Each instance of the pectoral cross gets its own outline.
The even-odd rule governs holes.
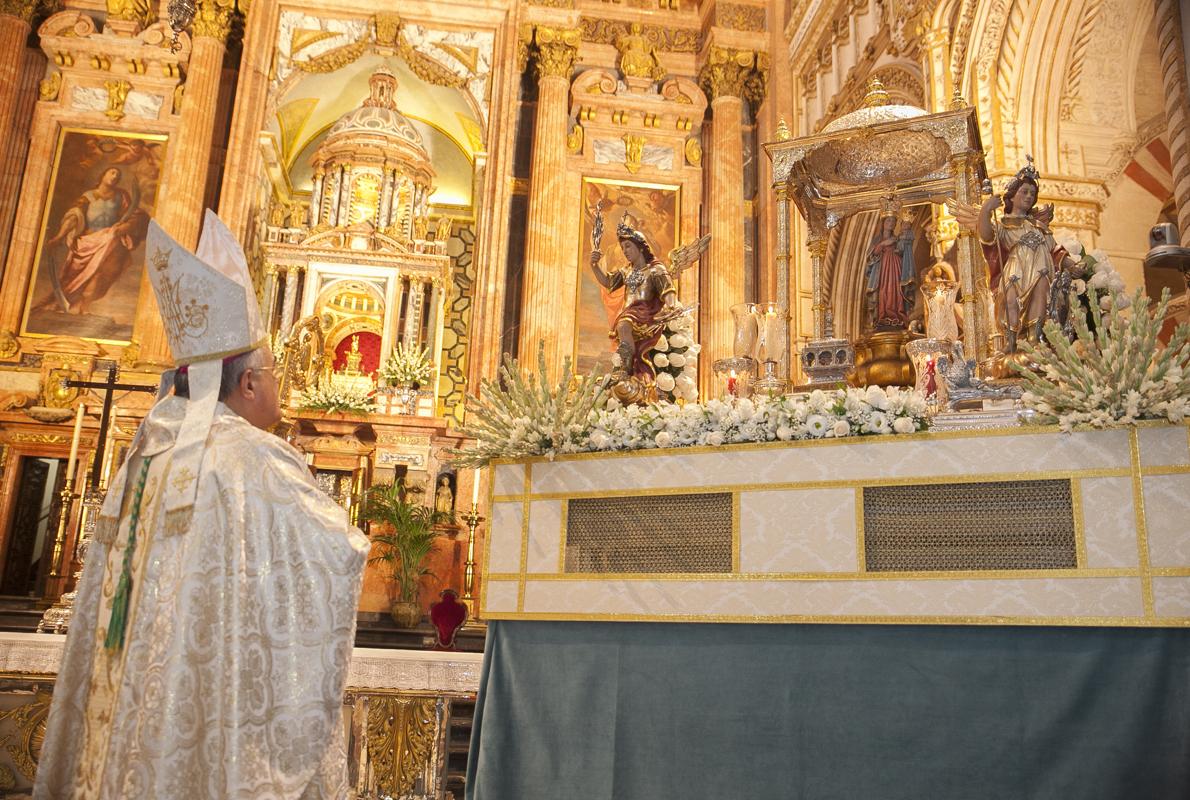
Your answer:
[[[117,383],[118,373],[117,366],[113,364],[109,367],[106,380],[102,382],[69,379],[62,382],[63,387],[74,388],[104,390],[104,400],[102,408],[97,444],[89,482],[91,487],[98,488],[105,451],[108,427],[111,423],[110,414],[113,403],[113,392],[118,391],[157,392],[157,386]]]

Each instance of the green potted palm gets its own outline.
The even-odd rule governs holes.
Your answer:
[[[419,494],[404,485],[403,479],[390,484],[378,484],[368,490],[363,511],[364,518],[373,524],[371,540],[375,547],[369,563],[381,565],[391,576],[393,591],[391,615],[400,627],[415,627],[422,617],[417,598],[421,577],[432,573],[423,565],[441,531],[434,527],[452,521],[452,514],[423,505],[418,499]]]

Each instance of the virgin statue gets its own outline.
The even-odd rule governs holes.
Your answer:
[[[954,271],[947,262],[939,261],[929,270],[920,288],[925,302],[926,338],[957,342],[959,338],[959,331],[956,313],[956,300],[959,284],[955,279]]]
[[[454,511],[454,495],[450,485],[450,478],[446,475],[442,475],[439,479],[437,488],[435,494],[435,510],[441,512],[450,513]]]
[[[866,269],[866,281],[871,325],[873,329],[899,329],[905,327],[912,305],[914,274],[913,249],[914,233],[912,227],[906,221],[899,232],[895,212],[887,209],[880,218],[877,229],[871,241]]]

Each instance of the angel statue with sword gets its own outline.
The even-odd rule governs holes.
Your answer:
[[[660,339],[668,322],[692,311],[678,303],[676,280],[684,269],[692,265],[706,249],[710,240],[709,234],[672,251],[668,265],[656,258],[644,234],[630,225],[626,214],[616,228],[621,251],[629,264],[613,272],[606,272],[599,266],[604,254],[597,248],[603,224],[601,209],[596,215],[590,264],[595,280],[610,292],[624,286],[624,306],[615,319],[611,334],[617,341],[618,368],[612,373],[614,397],[624,403],[645,403],[656,401],[656,368],[648,356]]]

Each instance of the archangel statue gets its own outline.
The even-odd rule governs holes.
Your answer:
[[[606,272],[599,266],[604,254],[596,248],[590,252],[590,265],[595,279],[608,291],[625,288],[624,306],[617,316],[610,334],[617,342],[617,367],[612,376],[615,383],[613,394],[623,402],[642,403],[656,400],[656,366],[650,355],[664,333],[667,323],[692,310],[679,304],[676,282],[682,271],[692,265],[706,249],[710,240],[709,234],[672,251],[668,265],[656,257],[644,233],[629,225],[626,214],[617,227],[617,236],[622,253],[628,264],[614,271]],[[596,219],[595,244],[602,232],[602,216]]]

